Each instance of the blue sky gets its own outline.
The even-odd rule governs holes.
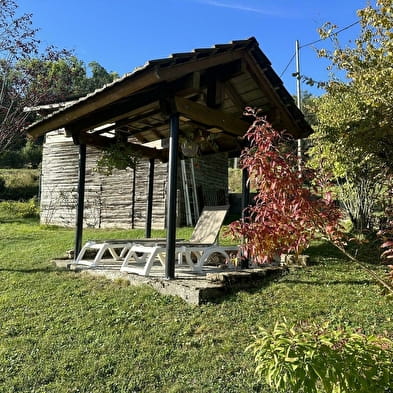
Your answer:
[[[368,0],[167,0],[17,0],[19,11],[32,13],[35,27],[40,28],[39,37],[45,44],[53,44],[62,48],[73,49],[76,55],[87,64],[91,61],[97,61],[109,71],[116,71],[121,75],[134,69],[149,60],[168,56],[172,53],[186,51],[255,36],[264,52],[270,60],[277,74],[281,75],[288,92],[294,94],[296,90],[295,78],[291,75],[295,70],[295,61],[291,63],[287,70],[283,73],[295,50],[295,40],[299,40],[301,46],[320,39],[316,30],[328,20],[342,28],[356,21],[356,10],[366,6]],[[325,41],[312,46],[302,48],[300,54],[301,72],[317,80],[327,80],[326,62],[316,57],[315,47],[329,47],[329,42]],[[343,43],[355,38],[358,33],[358,26],[354,26],[339,35]],[[317,94],[321,93],[304,85],[303,88]]]

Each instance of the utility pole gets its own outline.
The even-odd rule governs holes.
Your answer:
[[[297,95],[297,105],[300,110],[302,110],[301,89],[301,84],[300,63],[300,47],[299,40],[296,40],[295,45],[296,68],[296,87]],[[297,152],[298,162],[299,172],[301,171],[302,163],[302,140],[299,138],[297,141]]]

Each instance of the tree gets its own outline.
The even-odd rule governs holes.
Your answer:
[[[33,83],[38,85],[38,88],[43,85],[48,86],[49,90],[47,100],[47,102],[54,102],[65,101],[80,97],[88,93],[89,91],[85,68],[83,62],[74,56],[68,56],[68,57],[53,61],[43,62],[40,66],[42,67],[42,71],[38,80]]]
[[[387,177],[387,169],[382,159],[376,155],[362,148],[350,139],[356,138],[356,132],[352,131],[351,137],[347,136],[341,137],[339,133],[331,131],[329,120],[337,109],[336,100],[328,95],[316,99],[315,112],[318,121],[314,127],[315,133],[310,137],[311,145],[308,151],[310,158],[309,164],[315,169],[330,175],[334,180],[333,186],[355,230],[359,232],[372,229],[375,211],[381,208],[381,198],[386,187]]]
[[[39,51],[40,41],[36,38],[37,30],[32,27],[32,14],[17,15],[17,5],[15,0],[0,0],[0,153],[7,148],[19,148],[23,143],[23,129],[27,124],[35,119],[35,113],[23,111],[27,107],[34,107],[41,104],[70,100],[80,97],[111,81],[118,76],[114,73],[108,73],[97,61],[89,64],[93,76],[88,77],[84,63],[78,59],[69,51],[48,47],[43,52]],[[12,144],[17,141],[16,146]]]
[[[114,79],[118,78],[118,74],[115,72],[109,72],[97,62],[93,61],[88,64],[89,69],[90,68],[92,75],[90,79],[89,77],[89,90],[92,91],[96,89],[100,88],[106,84],[111,83]]]
[[[331,80],[324,84],[328,96],[334,98],[337,110],[331,113],[331,131],[345,133],[348,138],[353,137],[351,131],[355,130],[357,137],[351,140],[356,145],[376,154],[387,161],[391,161],[386,153],[392,151],[393,143],[388,136],[392,136],[393,114],[393,93],[391,88],[393,80],[393,70],[391,66],[393,59],[393,5],[391,0],[377,0],[375,9],[370,5],[358,12],[361,31],[353,46],[343,47],[335,33],[338,27],[329,22],[319,30],[321,38],[332,38],[334,49],[330,51],[324,49],[318,50],[318,55],[329,60],[331,64],[328,68],[334,73]],[[343,76],[346,80],[341,80],[334,74]]]
[[[109,72],[97,62],[91,62],[88,66],[91,72],[91,77],[88,76],[84,62],[72,55],[68,55],[56,60],[29,59],[21,61],[29,72],[37,76],[30,81],[29,90],[33,92],[40,91],[44,87],[46,92],[45,103],[49,103],[72,100],[83,96],[111,82],[118,76],[117,73]]]
[[[389,177],[393,170],[393,89],[393,69],[391,65],[393,60],[393,9],[391,0],[377,0],[375,8],[370,5],[358,11],[359,21],[361,28],[360,34],[352,46],[343,47],[335,33],[337,26],[327,22],[319,31],[322,38],[332,37],[334,49],[330,51],[323,49],[318,52],[319,56],[327,58],[332,63],[329,67],[335,74],[345,77],[341,80],[335,75],[325,84],[326,94],[317,100],[317,131],[313,137],[313,147],[310,152],[315,166],[334,174],[341,199],[355,227],[359,230],[371,228],[372,215],[378,205],[378,198],[389,186]]]
[[[37,54],[39,41],[35,37],[37,29],[32,28],[31,14],[25,14],[19,17],[16,16],[17,5],[14,0],[0,0],[0,53],[2,58],[12,60],[12,58],[23,58],[31,54]]]
[[[0,151],[4,150],[14,139],[21,135],[23,128],[26,124],[30,115],[23,111],[23,107],[36,105],[44,101],[47,94],[45,86],[30,89],[31,81],[39,79],[41,71],[39,67],[31,67],[29,60],[35,58],[40,62],[55,61],[67,56],[69,52],[51,47],[46,48],[42,53],[38,52],[40,43],[36,37],[37,29],[32,28],[32,14],[17,15],[17,3],[13,0],[0,0],[0,120]]]
[[[392,0],[377,0],[375,9],[370,5],[358,12],[361,29],[360,35],[355,41],[355,46],[342,48],[338,38],[333,35],[335,46],[333,51],[320,50],[319,55],[325,57],[331,61],[331,68],[343,72],[347,80],[343,82],[333,78],[326,86],[327,94],[334,102],[336,110],[330,114],[330,132],[339,134],[343,141],[354,145],[380,158],[389,169],[393,171],[393,162],[391,158],[393,154],[393,141],[391,137],[393,132],[393,92],[391,87],[393,83],[393,21],[393,5]],[[331,36],[335,29],[334,25],[328,24],[320,30],[321,37]],[[325,129],[329,128],[325,122]]]

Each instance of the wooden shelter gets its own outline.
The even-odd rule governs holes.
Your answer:
[[[309,136],[312,131],[292,98],[273,69],[268,59],[260,49],[255,37],[205,49],[197,49],[191,52],[174,54],[165,59],[153,60],[110,84],[58,110],[29,126],[26,130],[31,137],[36,138],[50,131],[63,128],[80,147],[78,207],[76,239],[76,252],[81,247],[84,188],[84,177],[86,158],[86,145],[104,148],[120,142],[128,144],[136,153],[150,160],[149,179],[154,175],[154,160],[168,162],[167,230],[167,244],[165,276],[169,279],[174,278],[176,215],[176,196],[177,166],[180,137],[199,145],[199,152],[203,155],[219,152],[239,153],[242,147],[242,137],[250,125],[242,116],[244,108],[248,106],[259,108],[277,129],[285,129],[298,138]],[[167,148],[159,149],[145,145],[158,140],[168,140]],[[149,191],[149,199],[147,217],[151,216],[152,187]],[[205,137],[206,143],[199,143],[201,135]]]

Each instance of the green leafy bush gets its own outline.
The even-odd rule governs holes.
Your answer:
[[[0,191],[0,199],[7,200],[19,201],[21,200],[25,201],[37,196],[38,192],[38,187],[36,186],[28,186],[26,187],[6,188],[2,191]]]
[[[0,202],[0,214],[8,217],[25,218],[35,218],[39,217],[39,208],[36,200],[37,199],[33,198],[28,201],[24,202],[16,201],[8,201]]]
[[[37,168],[41,162],[42,160],[42,146],[38,145],[31,141],[27,141],[25,146],[21,149],[21,155],[23,159],[24,163],[24,167],[26,167]]]
[[[0,168],[37,168],[42,160],[42,146],[38,145],[31,141],[27,141],[25,145],[21,149],[17,150],[5,150],[0,153]]]
[[[118,143],[113,145],[109,146],[103,150],[100,158],[97,162],[97,171],[106,175],[112,174],[115,169],[122,170],[129,168],[135,168],[140,157],[140,154],[134,150],[132,146],[126,143]]]
[[[314,324],[291,325],[285,323],[277,323],[271,331],[260,327],[260,336],[247,348],[255,354],[256,368],[256,374],[259,380],[266,382],[275,392],[330,393],[366,393],[393,392],[393,342],[386,338],[371,335],[367,336],[347,327],[334,329],[327,323],[322,326]]]

